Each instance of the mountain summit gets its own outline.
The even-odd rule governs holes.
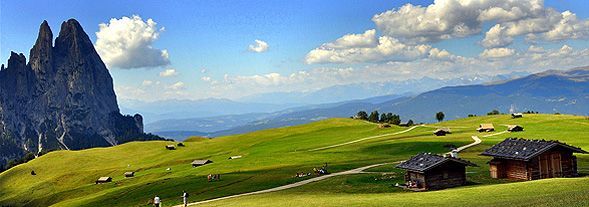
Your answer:
[[[2,66],[0,70],[0,165],[11,159],[16,159],[28,153],[36,154],[57,149],[80,149],[101,146],[110,146],[137,139],[158,139],[156,136],[144,134],[141,115],[127,116],[120,114],[113,86],[113,81],[108,70],[95,50],[91,41],[79,23],[74,18],[62,23],[60,32],[53,46],[53,34],[46,20],[41,24],[37,40],[30,52],[28,64],[24,55],[11,52],[7,67]]]

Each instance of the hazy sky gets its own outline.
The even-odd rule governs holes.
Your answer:
[[[456,0],[420,1],[295,1],[82,1],[39,1],[1,0],[0,5],[0,62],[5,63],[11,51],[23,52],[26,56],[35,41],[40,23],[47,19],[56,37],[61,23],[70,18],[76,18],[82,25],[111,71],[119,98],[149,100],[168,99],[237,98],[258,93],[285,91],[311,91],[335,85],[369,82],[388,82],[428,77],[445,79],[509,73],[517,71],[535,72],[547,69],[566,69],[576,66],[589,65],[589,7],[585,0],[571,1],[476,1]]]

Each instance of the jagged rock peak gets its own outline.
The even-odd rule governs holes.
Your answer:
[[[31,68],[36,71],[46,72],[50,68],[50,64],[42,64],[45,63],[50,63],[52,55],[53,39],[53,35],[51,30],[46,20],[40,25],[38,37],[35,44],[31,50],[29,57]]]
[[[95,52],[93,45],[90,39],[83,29],[79,22],[74,19],[70,19],[61,24],[61,28],[58,36],[55,41],[55,48],[58,52],[63,53],[67,53],[67,52],[80,54],[81,53]]]
[[[26,58],[23,53],[18,54],[12,51],[11,50],[11,54],[8,60],[8,68],[21,68],[21,67],[26,65]]]

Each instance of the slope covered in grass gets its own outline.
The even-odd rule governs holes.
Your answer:
[[[512,181],[489,179],[486,163],[490,158],[477,155],[483,150],[507,137],[520,137],[546,139],[557,139],[589,150],[589,121],[584,117],[564,115],[528,115],[521,119],[512,119],[507,116],[488,116],[463,119],[423,126],[402,134],[383,136],[343,146],[317,151],[310,150],[379,135],[393,134],[407,129],[399,126],[380,130],[375,124],[349,119],[330,119],[303,125],[259,131],[251,133],[210,139],[192,138],[176,150],[167,150],[163,147],[172,142],[135,142],[108,148],[100,148],[78,151],[63,151],[53,152],[0,174],[0,205],[75,206],[145,206],[153,196],[160,195],[166,206],[180,203],[179,195],[184,189],[191,194],[190,201],[197,201],[276,187],[301,180],[303,178],[293,178],[296,172],[311,172],[313,168],[328,163],[330,171],[335,172],[373,164],[403,160],[419,152],[443,153],[449,150],[444,145],[464,145],[470,143],[472,135],[485,135],[473,131],[481,123],[494,123],[498,131],[506,130],[504,124],[516,123],[524,126],[527,131],[484,138],[482,144],[466,151],[461,156],[477,163],[480,167],[468,168],[468,175],[471,185],[456,189],[431,192],[435,195],[467,199],[454,194],[452,190],[487,188]],[[268,203],[272,198],[291,199],[290,194],[316,201],[318,205],[332,203],[337,204],[336,200],[364,200],[369,203],[356,203],[362,205],[380,206],[384,202],[403,198],[409,195],[417,199],[419,195],[401,191],[391,185],[402,180],[402,173],[389,165],[369,170],[380,173],[337,177],[285,191],[224,201],[217,204],[235,205],[237,201],[252,205],[263,205],[256,200]],[[435,127],[446,126],[452,128],[453,134],[443,137],[435,137],[431,133]],[[589,189],[587,179],[563,179],[581,191]],[[579,170],[583,173],[589,173],[589,156],[579,155]],[[195,159],[211,159],[214,163],[193,169],[189,163]],[[95,185],[93,181],[102,176],[113,176],[113,183]],[[222,174],[221,181],[207,183],[207,174]],[[124,171],[136,171],[136,178],[123,178]],[[241,155],[242,159],[228,160],[232,155]],[[535,185],[543,185],[552,181],[543,181]],[[33,169],[38,175],[29,175]]]

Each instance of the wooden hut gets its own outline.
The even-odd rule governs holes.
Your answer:
[[[379,124],[378,127],[381,128],[390,128],[391,126],[392,125],[388,124],[384,123],[386,124]]]
[[[523,118],[523,113],[513,113],[511,114],[512,118]]]
[[[238,156],[232,156],[227,159],[233,160],[231,159],[238,159],[243,157],[240,155],[236,155]]]
[[[181,142],[176,145],[179,147],[185,147],[185,145]]]
[[[173,145],[168,145],[167,144],[166,149],[170,150],[174,150],[177,148]]]
[[[466,166],[476,166],[475,164],[465,160],[449,156],[442,156],[429,153],[421,153],[396,166],[398,168],[406,170],[405,179],[408,187],[415,189],[423,190],[440,189],[453,187],[463,185],[466,183]]]
[[[434,131],[433,134],[437,136],[445,136],[447,134],[451,134],[451,132],[449,128],[445,127],[444,128],[440,128]]]
[[[208,164],[214,162],[210,160],[195,160],[190,164],[194,167],[196,167]]]
[[[112,181],[112,178],[110,177],[101,177],[95,181],[96,184],[107,183]]]
[[[485,124],[480,124],[478,129],[477,127],[477,131],[482,132],[491,132],[495,130],[494,126],[492,125],[494,124],[487,123],[483,123]]]
[[[126,177],[134,177],[134,173],[136,173],[131,171],[129,172],[125,172],[124,175]]]
[[[518,125],[507,125],[508,130],[507,128],[507,130],[511,132],[516,132],[523,131],[523,127]]]
[[[573,153],[588,153],[580,148],[572,146],[556,141],[532,140],[512,138],[508,138],[501,142],[484,151],[482,155],[494,157],[489,161],[491,178],[503,178],[527,180],[532,180],[557,177],[571,177],[578,176],[577,169],[577,160]]]

